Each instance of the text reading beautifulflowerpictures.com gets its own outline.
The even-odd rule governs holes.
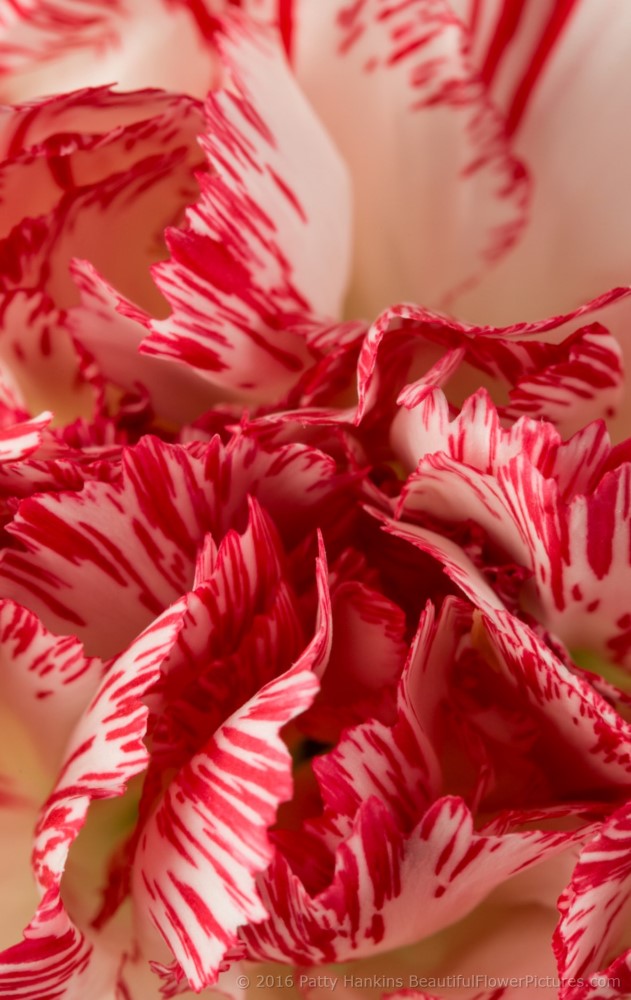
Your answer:
[[[620,988],[620,980],[603,975],[597,975],[588,979],[576,978],[561,979],[554,976],[494,976],[482,974],[460,975],[449,975],[441,977],[431,977],[412,974],[401,976],[374,975],[364,976],[348,974],[341,975],[277,974],[259,974],[255,976],[240,975],[237,980],[238,986],[243,989],[251,987],[269,989],[289,988],[334,990],[339,986],[355,989],[394,989],[465,988],[490,989],[530,987],[534,989],[566,988],[590,986],[597,988]]]

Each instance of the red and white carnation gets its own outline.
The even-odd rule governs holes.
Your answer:
[[[631,688],[631,456],[626,371],[631,282],[629,156],[623,113],[629,85],[628,7],[622,0],[522,0],[117,0],[0,2],[0,660],[0,869],[2,881],[0,996],[12,1000],[138,1000],[199,993],[243,1000],[266,988],[318,1000],[326,995],[424,1000],[622,1000],[631,993]]]

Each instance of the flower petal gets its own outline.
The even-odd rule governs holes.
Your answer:
[[[48,494],[23,501],[11,531],[22,540],[28,552],[6,551],[2,572],[5,593],[37,613],[52,631],[65,633],[69,627],[104,658],[119,651],[167,606],[191,588],[197,545],[211,527],[203,484],[203,463],[190,458],[184,450],[171,448],[149,438],[136,449],[125,451],[123,479],[120,483],[87,483],[81,493]]]
[[[123,0],[114,4],[104,0],[84,0],[79,8],[70,0],[50,0],[45,5],[36,0],[28,0],[4,12],[0,29],[0,70],[3,80],[1,94],[4,103],[22,101],[53,92],[76,90],[79,86],[115,83],[126,90],[152,86],[203,97],[217,79],[217,67],[210,36],[211,16],[205,5],[186,0],[170,3],[165,0]],[[181,51],[186,51],[187,59],[180,59]]]
[[[19,290],[3,295],[0,307],[0,359],[5,366],[15,387],[16,400],[26,412],[35,413],[51,409],[57,426],[81,417],[93,417],[102,384],[99,376],[90,370],[71,339],[65,316],[45,293],[34,290]]]
[[[370,508],[369,513],[382,522],[384,529],[387,533],[410,543],[438,561],[449,578],[476,606],[490,612],[496,609],[504,609],[504,603],[488,583],[481,572],[458,544],[451,539],[428,529],[389,518]]]
[[[60,884],[69,849],[83,825],[91,800],[122,795],[128,781],[143,769],[148,754],[142,741],[148,713],[139,698],[159,674],[160,665],[175,641],[186,606],[183,600],[153,623],[112,666],[74,732],[59,779],[39,818],[33,855],[33,868],[43,898],[22,942],[3,953],[0,968],[0,994],[14,997],[77,1000],[84,995],[99,997],[114,980],[117,962],[113,956],[94,946],[70,920],[60,897]]]
[[[618,287],[568,313],[529,323],[520,322],[504,327],[473,326],[418,306],[403,305],[390,307],[373,322],[364,341],[358,363],[358,405],[356,421],[361,422],[373,408],[384,410],[396,399],[405,406],[414,406],[428,386],[443,385],[453,378],[457,400],[488,382],[510,400],[505,412],[511,417],[530,412],[549,418],[572,431],[577,423],[580,403],[589,406],[590,417],[611,417],[611,406],[617,404],[624,384],[619,347],[603,325],[616,318],[616,307],[631,291],[629,287]],[[407,386],[410,371],[422,371],[422,376]],[[582,320],[587,314],[592,321],[587,325]]]
[[[175,357],[203,370],[210,382],[263,399],[275,398],[294,384],[311,357],[303,333],[319,326],[318,315],[338,312],[346,280],[348,252],[349,196],[344,170],[334,149],[294,83],[272,34],[237,17],[225,22],[221,42],[222,55],[230,72],[231,89],[212,94],[206,103],[207,127],[202,144],[214,173],[201,180],[202,197],[187,215],[188,228],[171,231],[168,239],[172,260],[156,269],[156,281],[173,308],[173,316],[152,324],[152,332],[142,347],[148,353]]]
[[[569,500],[579,493],[592,492],[613,457],[610,440],[603,422],[589,423],[567,441],[563,441],[555,427],[540,420],[521,418],[506,430],[500,424],[501,409],[494,407],[486,390],[482,389],[465,399],[459,411],[453,417],[447,399],[442,390],[426,386],[420,398],[403,407],[393,422],[391,436],[396,455],[414,470],[426,456],[441,453],[463,465],[472,467],[484,475],[494,475],[515,456],[522,454],[548,478],[555,480],[564,499]],[[406,509],[408,492],[414,493],[417,476],[414,472],[406,482],[400,503],[400,510]]]
[[[146,332],[146,316],[138,312],[139,319],[131,315],[131,304],[108,283],[89,262],[74,260],[71,266],[72,277],[81,294],[81,304],[70,310],[68,318],[68,328],[75,340],[86,348],[95,360],[102,375],[114,384],[148,399],[157,415],[165,420],[178,424],[191,421],[200,416],[212,404],[214,394],[206,381],[194,370],[170,359],[152,358],[139,354],[139,349]]]
[[[106,658],[120,651],[160,612],[193,586],[197,556],[209,531],[218,541],[231,528],[242,528],[247,518],[247,495],[256,496],[277,525],[283,541],[291,547],[313,532],[313,510],[318,510],[322,524],[339,487],[335,464],[328,456],[302,445],[289,445],[267,452],[255,441],[236,436],[225,450],[218,438],[186,447],[167,445],[147,435],[137,447],[124,449],[121,476],[113,482],[87,482],[80,493],[45,494],[24,500],[9,531],[25,545],[27,551],[5,550],[0,561],[3,592],[39,615],[48,628],[64,634],[70,629],[89,646],[88,651]]]
[[[478,286],[456,304],[458,315],[486,323],[506,323],[567,310],[603,289],[628,280],[631,258],[627,236],[630,220],[626,191],[631,157],[631,149],[619,127],[619,106],[610,96],[627,94],[629,85],[628,6],[620,0],[607,7],[572,0],[543,5],[531,0],[522,4],[485,3],[488,28],[476,52],[477,61],[490,83],[494,99],[504,106],[515,152],[525,160],[533,179],[533,195],[528,226],[521,241]],[[603,154],[612,164],[605,177],[601,167]],[[506,31],[506,22],[513,16],[515,30]]]
[[[0,429],[0,463],[14,462],[36,451],[42,442],[42,432],[49,424],[52,419],[52,413],[44,412],[35,418]]]
[[[1,687],[4,700],[18,716],[22,718],[39,746],[47,765],[52,767],[56,758],[60,756],[79,716],[94,693],[104,669],[100,661],[86,657],[78,640],[70,636],[57,637],[47,631],[35,615],[11,601],[1,601],[0,606],[0,657]]]
[[[624,939],[631,911],[631,855],[629,848],[631,837],[631,809],[627,803],[613,814],[596,835],[582,850],[570,883],[559,901],[561,917],[555,933],[554,944],[561,978],[569,983],[559,994],[562,1000],[593,1000],[625,997],[631,981],[629,941]],[[628,949],[611,965],[611,956],[626,945]],[[583,987],[572,980],[584,979]],[[588,980],[593,977],[593,988],[589,989]]]
[[[588,649],[622,663],[631,653],[631,622],[623,595],[626,591],[624,583],[631,573],[629,558],[629,513],[631,501],[631,465],[626,463],[607,472],[589,495],[578,494],[566,502],[555,479],[547,479],[525,453],[514,456],[492,474],[485,474],[440,452],[422,459],[404,492],[398,513],[425,512],[454,523],[473,521],[512,559],[534,575],[529,599],[536,602],[538,618],[572,649]],[[480,604],[481,593],[469,576],[456,580],[472,600]],[[425,528],[391,529],[402,536],[424,538]],[[592,441],[584,434],[577,444],[590,450]],[[446,548],[444,542],[438,542],[436,552]],[[448,574],[456,581],[453,569]]]
[[[475,833],[471,814],[460,798],[448,797],[438,799],[408,837],[401,834],[387,808],[374,797],[361,803],[351,835],[338,849],[335,874],[331,885],[313,898],[279,855],[261,882],[261,895],[272,919],[242,931],[249,956],[306,965],[345,961],[407,945],[435,932],[468,914],[494,887],[518,871],[567,846],[569,834],[533,831],[499,836]],[[426,901],[423,907],[418,906],[418,899]]]
[[[314,670],[323,667],[330,643],[327,609],[321,605],[322,617],[314,637],[291,669],[268,683],[217,729],[204,747],[178,772],[141,836],[134,869],[134,897],[139,921],[145,926],[150,919],[170,946],[193,989],[199,990],[216,982],[221,958],[237,941],[236,930],[244,923],[261,919],[267,915],[256,888],[255,875],[266,868],[273,853],[266,831],[275,818],[278,805],[291,795],[291,758],[280,736],[280,728],[309,707],[319,687]],[[199,874],[203,872],[204,896],[199,895]],[[205,901],[213,897],[212,913]]]
[[[524,169],[508,150],[501,118],[492,107],[468,57],[468,33],[447,2],[418,0],[403,5],[374,0],[359,4],[314,4],[306,0],[292,3],[292,60],[300,83],[343,154],[353,177],[356,206],[354,268],[350,296],[351,312],[370,318],[393,301],[421,301],[440,308],[448,296],[507,250],[520,233],[528,191]]]
[[[616,786],[621,788],[628,784],[631,767],[631,726],[582,678],[572,673],[531,629],[514,616],[505,611],[496,611],[482,619],[483,628],[492,644],[492,659],[498,672],[508,678],[512,686],[518,689],[525,703],[537,711],[543,733],[548,727],[555,745],[555,761],[549,765],[551,776],[559,769],[567,789],[575,782],[574,794],[583,794],[600,786],[612,792]]]
[[[30,110],[40,129],[48,129],[45,141],[38,146],[24,148],[14,168],[17,203],[24,210],[25,191],[44,174],[47,201],[12,229],[1,248],[12,265],[3,267],[3,286],[47,290],[59,308],[74,305],[78,296],[68,270],[72,257],[88,258],[118,289],[138,304],[164,311],[164,303],[150,279],[149,265],[161,256],[162,233],[199,191],[192,171],[203,163],[195,140],[202,127],[200,104],[187,98],[168,95],[159,100],[151,90],[128,96],[125,101],[106,90],[83,92],[71,98],[52,98]],[[67,149],[63,144],[64,135],[57,132],[65,117],[92,103],[111,120],[111,111],[119,111],[117,125],[91,141],[75,136]],[[16,128],[21,145],[35,130],[32,122],[26,136]],[[137,118],[127,125],[124,117],[130,112]],[[28,124],[28,107],[20,109]],[[106,214],[108,225],[104,228],[101,223]]]

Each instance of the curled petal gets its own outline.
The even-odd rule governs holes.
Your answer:
[[[494,327],[464,323],[419,306],[401,305],[390,307],[373,322],[362,345],[358,365],[358,404],[356,422],[360,423],[373,408],[379,412],[396,402],[409,408],[419,403],[428,387],[454,382],[454,393],[459,394],[458,372],[469,386],[472,368],[476,387],[490,379],[493,386],[500,386],[510,399],[505,414],[513,418],[525,412],[547,417],[571,432],[580,420],[581,407],[588,407],[590,417],[611,417],[611,407],[618,403],[624,382],[620,348],[603,324],[616,320],[616,308],[630,293],[629,287],[617,287],[568,313],[529,323],[523,322]],[[407,385],[410,370],[422,371],[421,377]],[[592,322],[586,325],[581,320],[591,314]]]
[[[72,336],[90,352],[104,378],[128,391],[134,392],[149,400],[155,412],[164,419],[176,423],[192,421],[205,411],[213,401],[213,393],[207,382],[194,370],[177,362],[141,356],[138,352],[146,331],[147,315],[136,309],[106,281],[89,262],[74,260],[71,266],[72,275],[80,293],[82,303],[69,311],[68,326]]]
[[[314,509],[324,513],[336,490],[336,464],[324,454],[301,445],[288,445],[267,453],[253,441],[237,436],[225,450],[218,438],[186,447],[167,445],[147,435],[137,447],[124,449],[121,474],[111,482],[88,482],[80,493],[56,493],[29,498],[23,501],[9,531],[22,542],[27,551],[5,550],[0,571],[5,593],[34,611],[54,631],[66,632],[69,626],[97,654],[107,658],[123,649],[144,626],[193,585],[197,556],[209,532],[219,539],[231,528],[242,528],[247,520],[247,495],[255,495],[277,524],[283,540],[292,546],[312,529]]]
[[[613,814],[596,835],[582,850],[570,883],[559,901],[561,918],[555,933],[554,943],[561,979],[569,983],[559,993],[562,1000],[615,1000],[626,995],[631,983],[631,950],[626,932],[631,908],[631,855],[629,849],[631,834],[631,811],[627,803]],[[622,948],[626,949],[611,965],[611,956]],[[571,981],[583,979],[582,986]]]
[[[374,797],[361,803],[351,835],[338,849],[333,882],[313,898],[279,855],[261,881],[262,898],[273,918],[242,932],[250,956],[307,965],[351,960],[413,943],[469,913],[494,887],[527,866],[566,847],[574,835],[535,831],[498,836],[474,833],[472,816],[460,798],[447,797],[438,799],[408,836],[402,834],[385,806]],[[417,906],[419,898],[424,900],[424,907]]]
[[[170,318],[155,322],[143,348],[147,353],[177,358],[204,371],[209,381],[257,398],[271,399],[289,390],[313,358],[304,336],[320,326],[319,314],[337,313],[345,283],[348,257],[349,197],[344,169],[328,139],[294,83],[272,35],[236,17],[225,22],[221,45],[231,76],[231,89],[210,96],[206,104],[207,126],[202,145],[214,172],[201,180],[202,197],[187,214],[187,228],[171,231],[168,237],[172,260],[156,269],[156,281],[173,308]]]
[[[0,463],[16,462],[37,450],[42,442],[42,432],[49,424],[52,419],[52,413],[44,412],[35,418],[0,429]]]
[[[122,795],[130,778],[141,771],[146,764],[147,752],[142,741],[148,712],[140,700],[144,692],[159,676],[160,665],[175,641],[186,603],[182,601],[152,624],[111,668],[73,734],[58,781],[39,818],[33,855],[33,870],[44,898],[25,933],[24,941],[3,953],[0,968],[0,996],[30,998],[41,997],[79,1000],[84,989],[97,998],[114,981],[116,960],[93,944],[70,920],[60,897],[60,884],[69,849],[83,825],[91,800]]]
[[[169,944],[181,968],[196,991],[216,982],[222,956],[237,942],[237,929],[242,925],[268,916],[256,887],[255,876],[267,867],[273,853],[267,832],[280,803],[291,795],[291,758],[280,736],[280,729],[309,707],[319,687],[316,675],[324,666],[330,645],[330,620],[326,592],[321,590],[320,621],[314,637],[290,670],[269,682],[216,730],[206,744],[175,777],[141,836],[135,862],[134,898],[142,927],[150,920]],[[200,871],[203,875],[203,897],[199,890]],[[212,911],[207,904],[209,897],[213,902]]]

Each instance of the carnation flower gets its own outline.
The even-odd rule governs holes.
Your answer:
[[[0,11],[2,85],[0,191],[0,700],[3,726],[0,813],[3,885],[0,997],[126,1000],[201,993],[245,1000],[269,991],[318,1000],[329,994],[425,1000],[621,1000],[631,991],[629,774],[631,769],[630,463],[624,368],[629,285],[627,160],[612,94],[623,93],[628,74],[622,5],[604,11],[587,2],[243,0],[92,0],[88,3],[34,0]],[[608,152],[607,170],[594,165],[595,150]]]

